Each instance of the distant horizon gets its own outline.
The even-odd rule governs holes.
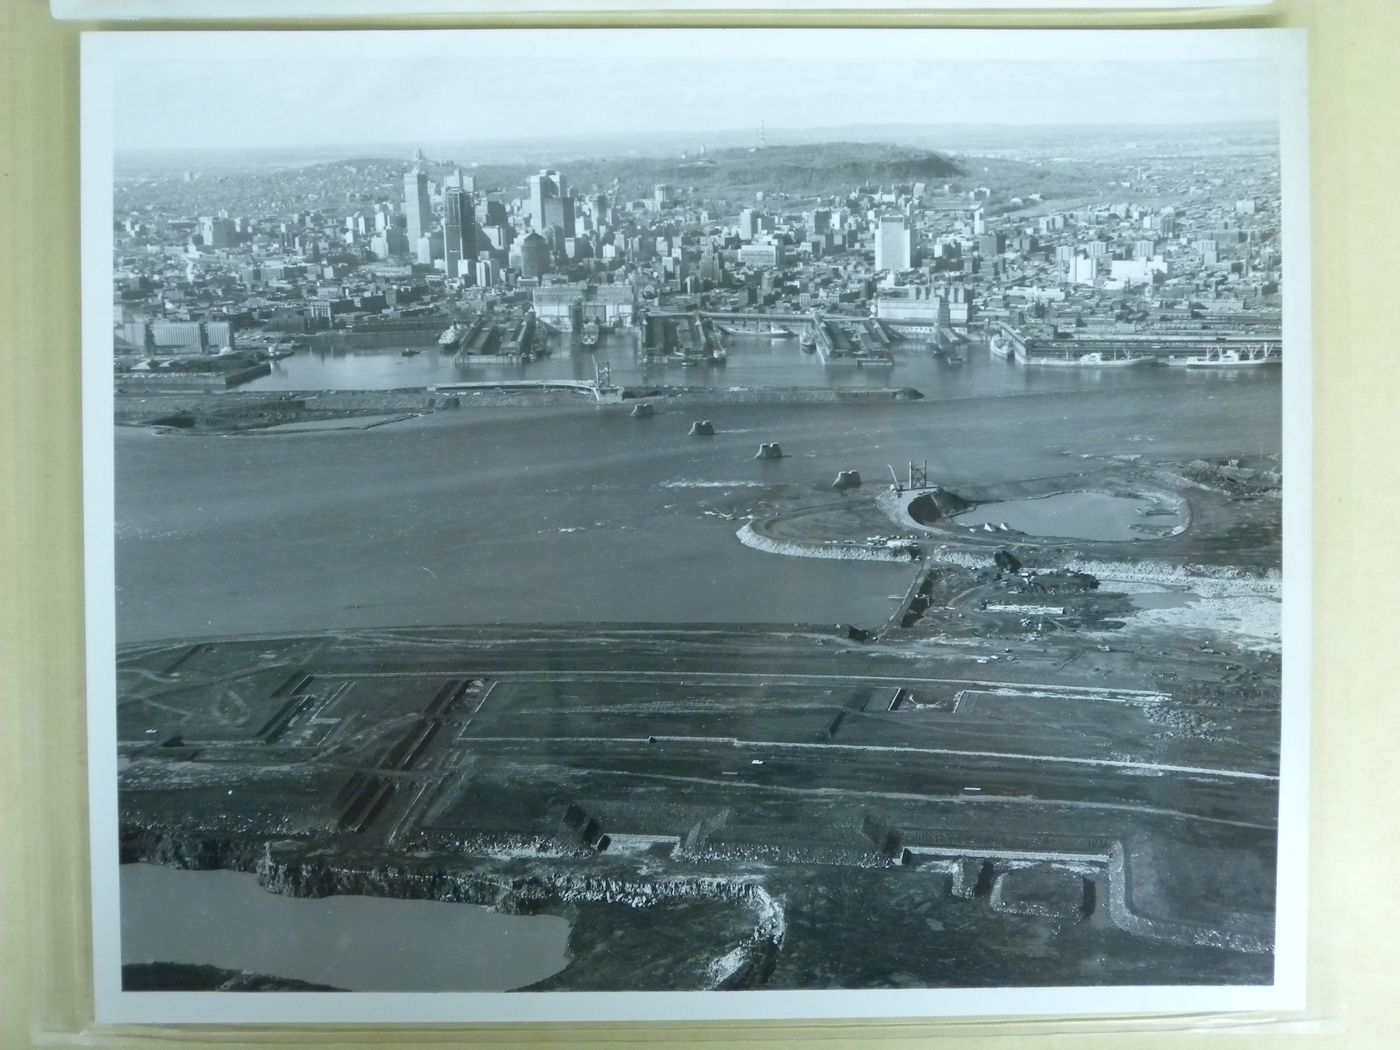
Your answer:
[[[406,163],[419,148],[430,163],[454,163],[472,167],[500,167],[564,163],[620,157],[635,160],[675,158],[686,154],[733,152],[756,148],[743,140],[752,133],[743,128],[710,134],[708,142],[682,144],[672,132],[634,132],[624,142],[604,136],[519,137],[474,143],[398,141],[314,145],[170,146],[116,148],[115,158],[121,166],[153,165],[167,167],[217,162],[221,166],[235,165],[241,160],[302,166],[358,160],[402,160]],[[1169,124],[965,125],[887,125],[864,128],[798,127],[764,128],[767,149],[852,143],[893,146],[954,157],[1053,147],[1042,139],[1059,134],[1078,140],[1054,144],[1071,152],[1107,135],[1137,133],[1150,150],[1154,140],[1193,132],[1277,139],[1277,128],[1265,121],[1195,120]],[[1034,142],[998,141],[999,137],[1033,133]],[[960,140],[946,147],[933,141],[943,136]]]
[[[1060,124],[974,122],[920,126],[911,124],[871,125],[862,133],[855,124],[845,129],[835,129],[827,125],[797,126],[762,126],[766,135],[788,137],[811,133],[850,131],[856,138],[815,137],[807,140],[766,142],[767,147],[850,141],[904,145],[908,144],[877,137],[884,129],[901,129],[901,134],[920,132],[931,135],[974,131],[981,137],[998,131],[1047,133],[1060,132],[1105,134],[1115,131],[1138,130],[1151,133],[1195,129],[1236,129],[1261,134],[1278,132],[1273,123],[1262,119],[1197,119],[1144,123],[1122,122],[1100,123],[1069,122]],[[249,144],[233,146],[222,144],[116,146],[116,154],[255,152],[259,153],[338,152],[348,156],[378,156],[387,152],[411,157],[415,149],[448,144],[443,141],[404,139],[369,143],[333,142],[310,144]],[[505,137],[482,140],[483,147],[496,149],[528,146],[570,148],[576,143],[607,138],[607,132],[594,135]],[[696,147],[719,150],[753,148],[733,142],[744,135],[757,136],[761,131],[758,125],[751,129],[737,128],[698,131],[692,137],[709,137],[713,142],[697,142]],[[677,139],[676,131],[651,130],[627,132],[627,137],[638,141]],[[937,151],[938,147],[919,147]]]
[[[432,143],[661,138],[698,145],[709,139],[749,139],[816,128],[884,126],[977,129],[1155,128],[1278,122],[1280,38],[1267,31],[1052,31],[743,29],[622,29],[252,33],[130,33],[84,41],[87,49],[104,54],[112,76],[113,140],[128,150],[226,148],[327,150],[361,139]]]

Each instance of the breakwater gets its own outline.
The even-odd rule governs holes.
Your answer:
[[[412,414],[470,406],[493,407],[497,406],[571,404],[580,402],[579,393],[569,390],[540,390],[484,389],[467,392],[435,393],[421,387],[389,390],[303,392],[271,394],[248,391],[219,393],[203,390],[174,390],[140,396],[119,389],[114,405],[114,421],[120,424],[170,425],[188,429],[244,430],[306,420],[344,418],[368,415]]]
[[[904,563],[919,559],[921,552],[917,544],[902,542],[876,545],[850,541],[820,541],[802,542],[775,539],[761,531],[761,524],[747,523],[736,534],[741,543],[753,549],[790,556],[839,560],[877,561]]]
[[[693,386],[634,387],[630,386],[623,389],[623,399],[658,398],[683,402],[726,403],[879,403],[920,400],[924,396],[921,391],[908,387],[899,388],[739,387],[720,388]]]
[[[365,415],[430,412],[445,409],[572,404],[595,400],[590,392],[579,385],[530,387],[504,381],[500,386],[490,384],[347,391],[300,391],[275,394],[255,391],[227,391],[196,387],[192,389],[132,389],[118,385],[114,405],[114,421],[123,424],[169,425],[183,429],[246,430],[303,420],[343,418]],[[740,388],[668,387],[622,388],[620,400],[663,399],[669,402],[718,404],[877,403],[917,400],[924,395],[910,387],[848,390],[824,388]],[[611,397],[596,403],[616,403]]]

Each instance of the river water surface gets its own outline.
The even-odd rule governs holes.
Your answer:
[[[917,387],[923,401],[862,404],[676,404],[658,400],[655,417],[635,419],[626,404],[462,408],[365,430],[251,435],[160,435],[125,427],[116,432],[116,545],[118,632],[122,641],[365,627],[537,622],[882,623],[912,578],[909,565],[798,559],[750,550],[734,537],[746,516],[762,517],[790,496],[842,499],[829,488],[838,470],[859,470],[869,490],[912,461],[928,464],[930,481],[951,489],[1094,470],[1121,454],[1180,459],[1278,452],[1281,441],[1280,375],[1150,367],[1109,372],[1023,369],[970,348],[962,367],[943,366],[925,351],[902,347],[893,369],[826,369],[790,341],[734,340],[727,368],[670,368],[658,381],[690,385],[884,385]],[[270,379],[292,387],[374,388],[456,379],[456,368],[435,349],[407,359],[392,350],[288,357]],[[562,351],[524,373],[592,374],[591,354]],[[755,461],[753,452],[764,441],[780,441],[786,458]],[[689,437],[690,422],[713,419],[714,438]],[[497,365],[472,378],[498,378],[512,369]]]

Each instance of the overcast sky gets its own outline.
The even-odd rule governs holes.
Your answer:
[[[581,31],[111,34],[90,50],[91,75],[112,77],[114,143],[118,149],[319,146],[372,142],[607,136],[731,130],[764,125],[772,129],[858,124],[1159,124],[1277,120],[1279,92],[1275,41],[1258,32],[1035,33],[844,30]]]

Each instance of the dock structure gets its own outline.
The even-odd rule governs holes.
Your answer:
[[[1010,344],[1012,354],[1018,362],[1061,361],[1096,354],[1106,360],[1123,357],[1152,359],[1161,364],[1173,359],[1229,350],[1257,352],[1271,359],[1281,358],[1283,336],[1278,332],[1239,333],[1205,329],[1192,332],[1178,331],[1170,333],[1101,333],[1064,339],[1044,338],[1029,334],[1000,320],[991,326],[992,333]]]
[[[816,335],[816,350],[823,363],[828,366],[888,366],[894,363],[887,336],[875,321],[867,318],[833,319],[813,313],[811,323]]]
[[[670,310],[649,310],[645,313],[648,318],[668,319],[692,318],[717,324],[724,328],[759,333],[766,325],[795,332],[810,322],[812,314],[805,312],[781,312],[747,311],[734,312],[695,310],[686,311]]]
[[[521,315],[497,318],[487,314],[479,314],[466,326],[453,344],[456,348],[454,362],[459,365],[518,364],[549,353],[547,334],[534,313],[528,311]]]
[[[909,337],[902,326],[864,317],[825,315],[817,310],[806,312],[766,312],[646,311],[643,327],[643,351],[650,358],[696,359],[712,353],[713,331],[778,338],[809,332],[815,335],[815,349],[823,363],[829,366],[888,366],[893,364],[892,342]],[[932,332],[937,348],[959,346],[966,338],[941,325]],[[915,327],[920,335],[928,335],[927,326]],[[694,349],[703,339],[703,350]]]
[[[931,324],[920,322],[879,318],[875,323],[894,341],[912,341],[932,344],[934,351],[938,353],[949,353],[961,350],[968,341],[966,334],[952,326],[939,323]]]
[[[499,326],[490,322],[486,314],[477,314],[457,339],[456,345],[458,357],[475,357],[495,354],[501,342],[501,331]]]
[[[724,355],[718,353],[719,343],[715,326],[708,315],[697,312],[648,311],[642,322],[642,340],[641,351],[644,357],[653,360],[673,360],[685,365],[720,361]]]

